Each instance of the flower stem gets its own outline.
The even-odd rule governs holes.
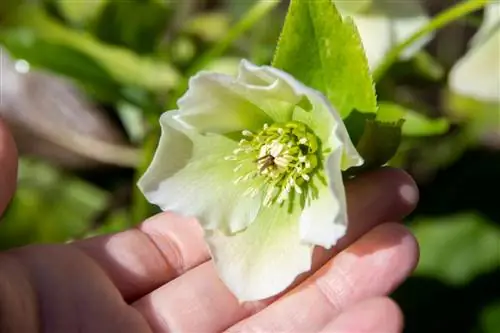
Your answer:
[[[373,78],[375,82],[379,81],[389,69],[393,63],[397,61],[400,55],[405,49],[418,40],[426,35],[447,25],[460,18],[480,9],[486,5],[491,0],[468,0],[454,6],[436,16],[433,20],[412,35],[404,41],[392,49],[385,57],[381,64],[376,69],[373,74]]]

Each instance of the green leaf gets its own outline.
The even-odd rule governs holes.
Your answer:
[[[500,258],[498,243],[500,236],[500,231],[498,227],[481,217],[472,213],[462,213],[455,216],[419,218],[412,222],[412,229],[419,242],[421,251],[419,267],[418,266],[415,274],[435,277],[454,285],[464,285],[482,273],[487,273],[497,268]]]
[[[82,25],[93,19],[100,14],[103,8],[109,0],[76,1],[60,0],[56,0],[57,7],[64,18],[68,21],[76,25]]]
[[[437,59],[425,51],[420,51],[413,57],[411,61],[417,73],[430,80],[437,81],[441,80],[445,74],[445,70],[443,66],[439,63]]]
[[[401,142],[402,132],[401,128],[404,121],[401,119],[395,122],[384,122],[376,119],[374,120],[366,120],[364,132],[356,146],[356,148],[365,161],[364,165],[358,168],[358,170],[365,170],[378,167],[384,164],[392,158],[396,153]]]
[[[405,121],[402,127],[402,134],[405,136],[410,136],[415,137],[439,135],[446,133],[449,129],[450,125],[448,120],[444,118],[430,118],[420,113],[407,109],[400,105],[388,102],[383,102],[379,104],[379,110],[377,117],[383,114],[386,116],[390,115],[399,119],[404,117]]]
[[[221,39],[225,37],[230,28],[230,17],[226,13],[220,12],[210,12],[197,15],[188,21],[183,29],[184,32],[198,37],[203,40],[207,42],[216,42]]]
[[[107,43],[128,48],[135,51],[140,54],[148,54],[154,52],[165,31],[171,11],[166,3],[152,2],[124,1],[110,1],[104,8],[94,27],[93,32],[99,39]]]
[[[22,159],[20,164],[18,188],[15,196],[0,225],[0,248],[5,249],[35,243],[64,242],[83,233],[91,227],[92,220],[106,205],[108,198],[108,193],[101,190],[90,184],[71,176],[67,175],[48,165],[34,160]]]
[[[480,322],[481,332],[488,333],[495,333],[500,332],[500,302],[498,299],[495,303],[488,305],[482,310],[480,318]]]
[[[127,49],[103,44],[90,35],[65,27],[48,17],[36,7],[23,6],[14,20],[16,27],[28,31],[39,40],[47,44],[63,46],[84,54],[107,71],[114,81],[124,85],[139,86],[154,91],[166,91],[177,85],[180,79],[179,73],[167,63],[158,61],[152,58],[142,57]],[[25,50],[25,59],[29,62],[34,58],[39,57],[37,49],[30,47]],[[8,35],[10,31],[6,31],[4,36]],[[57,53],[53,56],[57,61]]]
[[[348,172],[351,174],[378,167],[384,164],[392,158],[397,153],[402,136],[402,127],[404,123],[405,110],[398,108],[393,108],[385,107],[378,110],[377,114],[371,113],[363,113],[356,110],[350,113],[344,122],[349,131],[350,137],[356,148],[365,161],[361,167],[353,168]]]
[[[16,58],[28,60],[31,66],[43,68],[64,75],[71,77],[81,82],[93,85],[110,90],[117,89],[118,85],[104,68],[92,58],[85,54],[73,48],[63,45],[49,42],[41,38],[30,29],[16,29],[0,35],[0,39],[3,44],[10,52]]]
[[[291,74],[303,83],[324,93],[338,110],[343,118],[349,115],[354,109],[364,112],[376,112],[376,97],[367,62],[357,30],[353,22],[349,19],[343,20],[331,0],[319,0],[315,1],[299,0],[292,0],[272,65]]]
[[[351,140],[355,146],[358,144],[365,130],[367,121],[374,121],[377,115],[373,113],[363,113],[357,110],[353,110],[344,120],[344,124],[348,130]]]

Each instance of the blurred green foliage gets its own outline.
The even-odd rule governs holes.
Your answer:
[[[34,72],[41,71],[70,79],[100,111],[105,113],[124,134],[127,145],[141,148],[142,158],[139,164],[126,168],[104,165],[69,169],[42,158],[21,157],[18,191],[0,226],[0,249],[33,243],[60,242],[125,229],[156,212],[143,198],[134,185],[147,166],[155,148],[159,133],[157,121],[161,112],[175,107],[176,100],[185,90],[189,76],[201,69],[210,69],[226,73],[235,73],[239,58],[246,58],[258,64],[270,64],[287,8],[287,2],[212,0],[155,1],[118,1],[114,0],[78,1],[51,0],[39,1],[8,1],[0,2],[0,45],[11,57],[27,61]],[[422,254],[419,266],[413,277],[394,294],[407,318],[406,332],[475,332],[500,333],[500,209],[496,192],[500,185],[500,108],[496,102],[484,102],[450,93],[447,82],[449,54],[439,51],[444,48],[465,50],[466,33],[461,38],[451,39],[438,35],[435,41],[413,57],[396,62],[377,83],[376,90],[381,109],[388,113],[406,113],[402,136],[403,143],[390,164],[407,169],[420,184],[422,203],[407,221],[419,240]],[[457,27],[466,31],[478,29],[463,22],[481,22],[481,13],[457,21]],[[335,63],[324,68],[326,76]]]

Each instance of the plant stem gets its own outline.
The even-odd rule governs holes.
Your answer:
[[[244,33],[249,29],[256,24],[266,15],[280,3],[280,0],[259,0],[243,17],[240,21],[229,30],[226,36],[203,55],[199,59],[188,71],[187,76],[193,75],[204,67],[213,59],[221,56],[228,47]]]
[[[210,61],[222,55],[230,45],[244,33],[261,20],[266,15],[279,4],[281,0],[259,0],[228,32],[224,38],[219,41],[188,68],[182,80],[178,84],[167,104],[167,109],[171,109],[175,108],[176,102],[186,90],[188,86],[188,79],[210,63]]]
[[[404,41],[392,49],[385,57],[383,61],[376,69],[373,74],[373,78],[375,82],[379,81],[389,69],[393,63],[397,61],[403,51],[412,44],[424,36],[433,32],[460,18],[480,9],[486,5],[491,0],[468,0],[454,6],[436,16],[433,20],[412,35]]]

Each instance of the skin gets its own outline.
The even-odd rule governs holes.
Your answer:
[[[399,221],[414,208],[418,197],[416,187],[410,177],[400,170],[386,168],[360,177],[346,184],[350,223],[348,233],[335,248],[329,251],[315,249],[313,270],[299,277],[296,283],[280,295],[266,300],[240,304],[218,278],[208,254],[202,231],[195,220],[183,218],[167,212],[153,217],[131,230],[61,245],[33,245],[0,253],[0,332],[146,332],[288,332],[385,333],[402,332],[403,317],[397,305],[387,297],[414,269],[418,260],[418,246],[413,236]],[[17,157],[14,143],[5,126],[0,123],[0,211],[5,208],[14,191],[17,165]]]

